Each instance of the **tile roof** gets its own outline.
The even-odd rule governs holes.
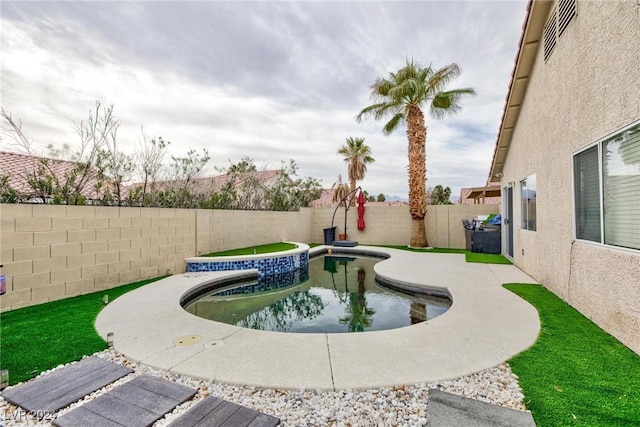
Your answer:
[[[331,188],[327,189],[323,189],[321,196],[315,200],[310,203],[310,207],[335,207],[339,204],[333,201],[333,196],[335,192],[335,188]],[[373,202],[367,201],[365,206],[369,207],[388,206],[402,206],[407,204],[407,202],[397,201]]]
[[[46,160],[50,169],[55,176],[62,178],[67,174],[74,170],[77,164],[76,162],[34,156],[18,153],[0,151],[0,175],[9,175],[8,184],[14,189],[29,196],[36,196],[36,193],[28,183],[27,176],[35,171],[40,164],[40,160]],[[89,198],[96,183],[96,178],[91,178],[85,186],[85,191],[81,192],[84,196]]]

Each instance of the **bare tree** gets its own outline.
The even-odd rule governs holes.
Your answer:
[[[192,207],[197,205],[195,200],[187,204],[188,197],[194,194],[192,187],[194,179],[199,175],[210,159],[207,149],[202,149],[202,155],[199,155],[194,149],[190,149],[185,157],[177,157],[171,156],[170,176],[173,186],[172,190],[175,198],[174,207]]]
[[[136,169],[142,181],[141,194],[141,200],[140,205],[144,206],[148,204],[147,197],[149,193],[153,193],[153,189],[156,183],[159,179],[159,174],[163,165],[164,159],[167,153],[167,148],[171,141],[165,141],[162,136],[150,138],[142,128],[142,137],[135,159]]]
[[[52,188],[51,177],[43,177],[46,173],[45,165],[40,162],[34,154],[33,141],[23,132],[21,120],[14,120],[10,112],[2,108],[1,113],[3,119],[2,126],[2,131],[3,135],[9,136],[13,141],[14,146],[28,154],[31,161],[29,167],[22,171],[22,178],[29,184],[33,191],[33,195],[37,198],[41,199],[42,203],[46,203],[51,198]]]
[[[52,145],[48,146],[50,158],[45,158],[37,153],[32,140],[23,132],[21,120],[15,121],[7,110],[2,109],[3,125],[3,133],[10,135],[17,147],[32,158],[32,167],[24,172],[26,180],[43,203],[50,202],[64,204],[84,204],[86,200],[86,188],[89,182],[100,180],[94,168],[97,158],[101,152],[117,152],[115,143],[117,130],[121,123],[113,116],[113,105],[102,108],[100,102],[96,102],[95,110],[90,110],[88,119],[73,126],[80,137],[79,147],[74,151],[69,144],[63,144],[57,148]],[[97,183],[93,186],[102,187]]]

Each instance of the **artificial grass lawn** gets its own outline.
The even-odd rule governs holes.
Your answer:
[[[229,250],[206,254],[201,256],[209,257],[216,256],[234,256],[241,255],[260,254],[274,252],[279,252],[294,249],[298,246],[297,245],[283,242],[278,242],[280,243],[275,243],[248,247]]]
[[[541,331],[537,342],[529,349],[509,361],[512,369],[519,377],[519,382],[524,392],[526,408],[531,411],[538,426],[640,426],[640,357],[559,298],[542,286],[523,284],[506,284],[505,287],[528,301],[537,308],[541,322]]]
[[[506,258],[499,254],[489,254],[472,252],[465,249],[437,248],[426,249],[424,248],[415,248],[404,246],[385,245],[382,247],[386,247],[416,252],[433,253],[445,253],[464,254],[466,262],[482,263],[489,264],[513,264]]]
[[[156,278],[142,281],[98,292],[14,310],[0,314],[0,339],[1,345],[0,368],[9,370],[10,384],[15,384],[33,378],[41,372],[78,359],[85,355],[89,355],[107,348],[107,344],[98,334],[94,328],[94,322],[103,305],[103,296],[107,294],[110,301],[127,292],[160,279]]]

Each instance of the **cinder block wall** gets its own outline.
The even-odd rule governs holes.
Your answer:
[[[402,206],[397,207],[393,206],[365,208],[365,219],[366,227],[364,231],[358,231],[357,226],[357,207],[351,206],[347,214],[347,239],[357,241],[361,244],[376,244],[397,245],[408,244],[411,228],[407,206]],[[314,208],[312,226],[312,243],[324,243],[323,229],[331,227],[332,218],[335,208]],[[344,233],[344,225],[345,211],[343,207],[339,207],[335,215],[334,224],[336,228],[336,240],[338,233]]]
[[[6,310],[83,294],[169,273],[183,272],[185,264],[184,259],[195,254],[195,211],[172,209],[37,205],[19,204],[2,204],[0,208],[0,263],[4,265],[1,273],[6,275],[7,293],[0,297],[0,309]]]
[[[357,210],[355,206],[349,208],[347,216],[347,238],[356,241],[360,244],[405,245],[410,242],[411,230],[411,219],[408,206],[381,206],[369,207],[365,205],[365,218],[366,227],[364,231],[358,231],[357,226]],[[433,205],[428,207],[425,223],[428,243],[433,247],[465,249],[465,237],[461,219],[472,219],[479,215],[486,215],[499,212],[500,205]],[[313,208],[312,242],[319,243],[324,242],[323,228],[330,228],[332,218],[335,208]],[[340,207],[336,212],[334,222],[336,233],[344,233],[344,208]]]
[[[311,241],[311,227],[312,209],[304,208],[297,212],[234,211],[230,210],[197,210],[197,232],[195,236],[198,255],[236,248],[272,243],[282,241],[293,241],[306,243]]]
[[[143,279],[184,271],[186,257],[223,250],[282,241],[323,242],[323,228],[329,227],[334,208],[302,209],[298,212],[280,212],[107,207],[7,204],[0,206],[0,264],[4,265],[1,273],[6,275],[7,293],[0,297],[0,310],[8,310],[102,290]],[[351,207],[348,214],[349,237],[363,244],[388,244],[406,245],[410,239],[411,223],[407,207],[368,207],[364,216],[368,227],[362,232],[357,230],[357,208]],[[498,206],[432,206],[427,216],[427,233],[431,246],[464,248],[464,235],[460,219],[497,211]],[[335,224],[341,233],[344,226],[344,208],[336,213]]]
[[[428,206],[426,221],[427,234],[430,245],[434,247],[464,249],[466,245],[464,230],[462,223],[463,219],[471,220],[480,215],[499,214],[500,205],[438,205],[436,206]]]

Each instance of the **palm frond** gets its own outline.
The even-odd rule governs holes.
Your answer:
[[[380,109],[386,104],[384,103],[377,103],[366,107],[359,112],[355,119],[358,123],[361,122],[362,118],[370,116],[374,116],[374,118],[376,114],[376,110]]]
[[[439,93],[435,96],[430,106],[430,113],[433,118],[440,119],[446,116],[453,116],[461,111],[460,101],[463,96],[468,95],[476,95],[475,90],[471,88],[464,88]]]
[[[435,94],[442,91],[451,81],[459,76],[461,71],[458,65],[453,63],[436,70],[433,74],[428,80],[429,85],[431,89],[431,92]]]
[[[405,117],[405,116],[404,112],[398,112],[384,125],[383,130],[383,134],[388,135],[389,135],[398,127],[400,123],[404,121]]]
[[[372,100],[384,99],[388,94],[389,90],[395,86],[392,80],[381,78],[377,78],[375,82],[371,86],[372,91],[371,96]]]

